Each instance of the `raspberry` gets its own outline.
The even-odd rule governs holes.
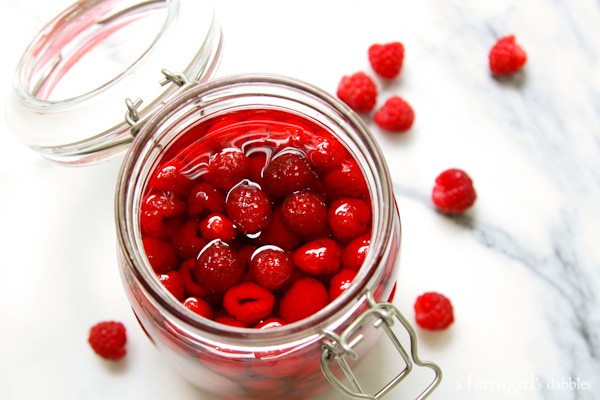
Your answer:
[[[265,192],[258,188],[253,186],[244,184],[236,187],[229,193],[226,204],[226,213],[233,222],[238,230],[245,234],[254,234],[259,232],[269,224],[271,213],[271,204]]]
[[[239,282],[245,271],[244,264],[238,257],[235,251],[227,244],[219,240],[215,240],[205,247],[196,260],[196,266],[195,273],[198,283],[203,287],[210,290],[215,293],[223,293]]]
[[[195,313],[208,319],[213,319],[213,313],[210,304],[203,300],[193,297],[188,297],[183,303],[184,306]]]
[[[173,159],[156,170],[149,181],[148,186],[151,189],[159,191],[167,191],[179,195],[186,194],[192,184],[192,181],[186,177],[182,171],[186,168],[186,164],[182,161],[177,159]]]
[[[301,240],[298,235],[291,230],[282,220],[280,208],[276,208],[272,213],[271,222],[261,233],[261,234],[257,239],[258,243],[265,245],[269,244],[288,250],[294,249],[300,244]]]
[[[403,62],[405,49],[402,43],[398,42],[393,42],[385,44],[374,44],[368,48],[368,58],[371,66],[376,73],[383,78],[392,79],[399,75],[401,71]]]
[[[213,213],[220,213],[224,211],[225,207],[225,195],[212,184],[205,182],[201,182],[191,188],[187,200],[187,214],[191,217],[198,216],[206,212]]]
[[[228,313],[237,319],[247,324],[255,324],[270,315],[273,309],[275,297],[270,291],[255,283],[246,282],[230,288],[225,294],[223,301],[223,306]]]
[[[308,277],[301,278],[294,282],[290,288],[285,293],[281,299],[279,309],[280,317],[289,323],[292,323],[308,317],[324,308],[329,302],[329,296],[326,288],[324,284],[315,278]]]
[[[256,329],[266,329],[278,327],[286,325],[286,322],[279,318],[271,317],[264,320],[263,320],[253,327]]]
[[[473,205],[477,196],[471,178],[463,171],[459,169],[448,169],[440,174],[435,181],[435,185],[432,192],[432,200],[434,204],[441,212],[448,213],[461,213]]]
[[[401,133],[405,132],[411,128],[413,124],[415,116],[412,107],[402,98],[398,96],[391,96],[384,104],[374,115],[374,122],[380,127],[386,130],[393,132]]]
[[[324,201],[318,196],[312,192],[304,191],[291,194],[284,201],[282,205],[281,217],[283,222],[293,231],[303,236],[308,236],[320,233],[327,227],[327,209]]]
[[[142,232],[146,234],[161,238],[168,238],[179,227],[180,221],[178,218],[185,210],[185,204],[171,192],[152,192],[145,197],[141,206],[140,221]]]
[[[184,281],[182,276],[179,271],[170,271],[164,274],[158,274],[157,277],[163,285],[176,299],[181,300],[185,297]]]
[[[231,220],[224,215],[219,213],[211,214],[201,221],[199,225],[200,231],[204,239],[211,241],[215,239],[219,239],[224,242],[230,242],[235,238],[237,233]]]
[[[338,297],[344,291],[349,287],[357,274],[357,271],[349,269],[343,269],[332,277],[330,281],[329,291],[330,301],[332,301]]]
[[[522,69],[527,60],[527,56],[525,52],[517,43],[514,35],[509,35],[499,39],[491,49],[489,55],[489,67],[492,73],[499,75],[506,75],[515,73]]]
[[[240,150],[232,148],[227,148],[216,154],[210,159],[207,172],[204,177],[209,182],[221,189],[226,190],[230,189],[244,179],[248,175],[249,167],[249,162],[247,157]]]
[[[349,198],[341,198],[332,203],[328,213],[328,217],[329,225],[335,237],[343,241],[348,241],[366,232],[369,226],[371,219],[371,210],[368,204],[364,200]]]
[[[447,328],[454,320],[453,311],[453,307],[449,299],[437,292],[427,292],[418,297],[414,305],[415,315],[417,324],[424,329],[433,330],[442,330]]]
[[[360,168],[354,159],[351,158],[344,161],[336,168],[327,173],[324,177],[323,182],[329,194],[334,198],[341,197],[363,197],[368,193],[368,189]]]
[[[358,271],[364,262],[367,253],[369,249],[370,244],[371,234],[367,233],[357,237],[348,243],[342,254],[341,262],[344,269],[349,269],[353,270]]]
[[[340,267],[340,257],[341,251],[338,245],[334,240],[327,238],[321,238],[305,244],[295,251],[293,258],[295,264],[300,270],[313,275],[333,274],[339,271]]]
[[[124,357],[126,353],[126,343],[127,339],[126,334],[126,330],[124,326],[121,322],[111,321],[103,321],[92,326],[89,332],[88,342],[96,354],[105,359],[115,361]]]
[[[338,166],[347,156],[347,152],[343,145],[335,139],[326,137],[324,132],[314,137],[304,146],[307,148],[307,159],[320,171],[328,171]]]
[[[198,220],[188,220],[175,232],[171,238],[171,243],[178,256],[183,259],[192,258],[196,258],[199,253],[207,243],[206,239],[199,237],[198,226]]]
[[[176,268],[177,266],[177,257],[173,248],[170,244],[164,241],[150,236],[143,238],[143,246],[147,257],[153,269],[157,273],[165,273]]]
[[[377,94],[377,89],[375,83],[372,78],[363,72],[358,72],[352,75],[342,77],[337,89],[337,97],[344,102],[356,112],[367,113],[371,111],[376,104]]]
[[[287,253],[280,249],[270,246],[259,250],[253,255],[250,264],[250,270],[257,283],[270,290],[276,290],[286,284],[291,279],[294,266],[292,259]]]
[[[264,175],[264,186],[266,191],[276,198],[284,197],[294,192],[309,188],[317,178],[316,173],[304,156],[295,152],[287,152],[273,158],[265,170]]]

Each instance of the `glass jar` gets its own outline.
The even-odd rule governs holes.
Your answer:
[[[329,387],[321,368],[332,382],[341,387],[339,366],[330,367],[330,362],[344,360],[347,355],[359,358],[367,353],[379,334],[374,331],[362,335],[368,324],[391,324],[398,311],[387,302],[395,284],[400,237],[400,224],[389,174],[382,153],[363,121],[337,99],[314,86],[286,77],[254,74],[228,77],[182,88],[181,93],[143,125],[125,158],[119,177],[116,201],[116,219],[120,253],[120,265],[128,296],[135,313],[148,336],[184,376],[205,390],[227,398],[307,398]],[[139,218],[142,196],[150,175],[165,153],[186,131],[188,127],[222,114],[240,110],[276,110],[298,115],[326,127],[348,150],[361,168],[369,189],[373,216],[370,250],[355,280],[343,294],[323,309],[310,317],[292,324],[266,330],[234,328],[203,318],[186,308],[166,290],[158,280],[144,253]]]
[[[419,360],[414,329],[388,300],[394,288],[400,239],[400,223],[388,170],[380,149],[361,118],[333,96],[309,84],[289,78],[270,75],[240,75],[210,81],[221,52],[220,28],[204,3],[196,0],[93,0],[76,3],[47,24],[25,52],[18,67],[14,94],[7,113],[8,123],[26,144],[52,160],[73,165],[88,164],[127,152],[119,177],[115,203],[120,272],[132,308],[147,336],[183,376],[205,390],[226,398],[308,398],[330,387],[329,382],[350,397],[380,399],[405,378],[415,364],[433,369],[435,377],[418,398],[425,398],[440,382],[441,372],[436,365]],[[352,284],[336,300],[309,318],[285,326],[264,330],[236,328],[219,324],[191,312],[165,290],[154,274],[143,249],[139,219],[140,205],[150,174],[173,143],[184,134],[186,128],[217,115],[243,109],[273,109],[295,114],[324,126],[345,146],[360,166],[368,187],[373,213],[370,251]],[[406,366],[384,388],[367,395],[351,371],[383,334],[391,340]],[[101,61],[120,61],[97,81],[86,81]],[[409,336],[409,352],[396,336],[391,327],[404,328]],[[106,57],[121,46],[133,44],[135,49],[125,48],[125,59]],[[127,110],[122,101],[135,94],[149,102],[127,100]],[[190,50],[191,37],[204,39]],[[163,78],[160,86],[149,83],[158,76]],[[164,70],[165,59],[174,72]],[[131,32],[143,32],[133,41]]]

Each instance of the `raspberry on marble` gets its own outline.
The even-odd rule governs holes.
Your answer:
[[[434,204],[441,212],[452,214],[462,213],[472,206],[476,200],[477,196],[472,180],[466,172],[460,169],[453,168],[444,171],[436,178],[431,197]]]
[[[499,38],[489,52],[489,67],[491,72],[497,75],[506,75],[513,74],[520,71],[527,61],[527,55],[521,46],[517,43],[514,35],[510,35]]]
[[[96,354],[105,359],[113,361],[122,359],[126,354],[126,346],[127,338],[125,326],[121,322],[113,321],[104,321],[98,323],[91,327],[88,338],[88,342]]]
[[[365,113],[370,112],[375,106],[377,98],[377,88],[375,83],[370,76],[363,72],[358,72],[351,75],[343,76],[339,83],[337,90],[337,97],[341,100],[356,112]]]
[[[414,307],[416,322],[421,328],[431,330],[443,330],[449,327],[454,321],[454,314],[453,307],[449,299],[441,293],[435,292],[427,292],[417,297]]]
[[[394,79],[400,74],[403,64],[405,50],[404,45],[400,42],[389,42],[391,43],[379,44],[374,44],[369,47],[368,52],[368,56],[369,62],[373,70],[380,76],[387,79]]]

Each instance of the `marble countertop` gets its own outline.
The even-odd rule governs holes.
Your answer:
[[[334,92],[341,75],[369,69],[365,51],[371,43],[401,40],[407,49],[401,78],[380,85],[380,105],[389,94],[400,94],[413,105],[416,115],[415,125],[406,135],[392,135],[371,126],[390,167],[402,220],[403,238],[396,304],[412,322],[414,298],[431,289],[446,294],[454,304],[456,321],[448,331],[432,333],[417,329],[422,358],[437,362],[445,372],[442,383],[430,399],[596,399],[600,397],[600,119],[600,4],[597,0],[467,1],[370,1],[286,2],[262,1],[217,1],[216,12],[225,35],[225,50],[218,75],[245,72],[269,72],[293,76]],[[66,168],[45,159],[23,145],[9,129],[2,114],[0,157],[0,277],[0,397],[7,399],[214,399],[191,386],[166,365],[139,328],[124,294],[117,267],[112,203],[120,159],[84,168]],[[2,108],[12,87],[10,78],[25,46],[45,21],[68,5],[69,1],[0,0]],[[434,178],[449,167],[463,168],[472,176],[479,197],[473,209],[458,218],[437,213],[429,200]],[[90,325],[105,319],[124,320],[129,332],[128,357],[113,365],[94,357],[85,341]],[[495,79],[487,69],[488,50],[498,37],[513,33],[529,55],[524,72],[510,79]],[[393,371],[400,362],[382,343],[365,362],[364,380]],[[388,398],[411,398],[422,382],[410,380]],[[343,399],[332,391],[318,399]]]

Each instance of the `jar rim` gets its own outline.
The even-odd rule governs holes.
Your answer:
[[[67,164],[87,164],[122,154],[132,141],[129,124],[125,120],[125,99],[134,96],[144,101],[138,112],[144,118],[161,108],[163,101],[177,91],[178,86],[172,83],[161,88],[162,69],[186,75],[190,80],[205,81],[213,75],[220,59],[222,43],[221,33],[212,3],[194,0],[122,0],[112,1],[93,0],[77,2],[60,13],[38,32],[22,55],[15,72],[12,95],[7,105],[7,122],[23,142],[46,157]],[[68,90],[55,98],[50,97],[55,85],[60,85],[64,79]],[[95,63],[102,61],[107,73],[97,78]],[[136,32],[134,39],[127,39],[132,32]]]
[[[246,344],[271,343],[283,339],[287,341],[321,333],[321,329],[338,322],[339,316],[354,310],[361,302],[353,303],[349,300],[362,298],[385,268],[380,261],[386,258],[387,243],[394,229],[396,208],[389,172],[380,148],[363,120],[345,104],[327,92],[311,84],[289,77],[271,74],[241,74],[224,77],[191,87],[175,98],[145,124],[133,143],[122,165],[118,180],[115,202],[115,214],[118,240],[122,250],[126,253],[124,258],[129,268],[143,288],[161,308],[191,328],[218,338],[253,340]],[[346,120],[371,154],[367,159],[370,173],[365,175],[369,180],[373,216],[371,246],[363,265],[352,284],[336,299],[323,309],[307,318],[287,325],[266,330],[230,327],[201,317],[188,310],[177,300],[167,293],[153,274],[150,266],[135,238],[137,215],[132,208],[135,196],[141,196],[140,188],[134,189],[136,185],[132,183],[143,154],[149,151],[146,142],[166,118],[180,108],[183,103],[218,90],[228,91],[236,87],[242,87],[248,90],[253,87],[278,87],[300,92],[326,105]]]

